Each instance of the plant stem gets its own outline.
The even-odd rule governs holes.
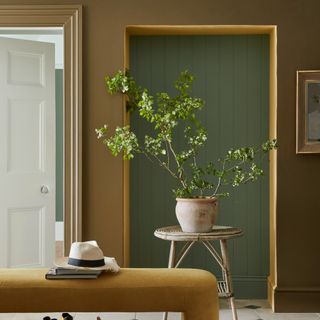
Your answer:
[[[218,180],[218,183],[213,194],[210,196],[212,197],[216,196],[217,192],[221,185],[222,180],[222,176],[220,176]],[[225,170],[226,159],[223,160],[222,170],[223,174],[222,172],[223,175]]]
[[[172,153],[177,165],[177,169],[179,173],[179,179],[183,187],[186,188],[187,186],[184,180],[184,170],[182,165],[180,165],[175,152],[173,148],[170,140],[167,140],[169,147]]]
[[[175,152],[170,141],[168,140],[167,140],[169,147],[171,151],[176,162],[178,171],[179,173],[179,177],[181,178],[183,177],[183,173],[184,171],[182,166],[180,165]]]
[[[173,177],[179,180],[180,180],[178,176],[163,162],[155,155],[152,156],[159,162],[159,165],[166,169]]]
[[[147,158],[147,159],[153,163],[155,162],[150,158],[150,157],[147,152],[141,149],[140,152],[144,154]]]
[[[167,155],[167,165],[170,169],[170,157],[168,145],[168,142],[165,140],[166,151]]]
[[[171,140],[166,140],[173,155],[176,162],[178,168],[180,168],[180,165],[177,159],[176,153],[175,152],[170,141]]]
[[[193,160],[194,166],[197,166],[196,155],[195,150],[193,150]]]
[[[225,170],[227,172],[228,172],[239,166],[240,166],[246,162],[243,160],[241,161],[235,165]]]

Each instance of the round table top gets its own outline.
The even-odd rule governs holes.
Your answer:
[[[170,226],[159,228],[155,230],[154,235],[159,238],[166,240],[175,241],[202,241],[219,240],[235,238],[243,235],[242,229],[229,226],[219,226],[217,225],[213,226],[212,231],[204,233],[195,233],[183,232],[180,226],[176,225],[177,226]]]

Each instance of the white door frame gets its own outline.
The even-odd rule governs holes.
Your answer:
[[[64,249],[67,253],[72,242],[81,241],[82,237],[82,126],[82,5],[0,5],[0,27],[63,27],[64,31],[64,58],[65,62],[64,71]]]

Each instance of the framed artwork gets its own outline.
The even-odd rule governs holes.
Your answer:
[[[310,70],[305,71],[297,71],[296,88],[296,154],[309,153],[320,153],[320,71]]]

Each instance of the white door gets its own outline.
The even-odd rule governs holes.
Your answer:
[[[54,44],[31,41],[0,38],[0,267],[36,267],[51,266],[54,258],[55,198],[55,79]]]

